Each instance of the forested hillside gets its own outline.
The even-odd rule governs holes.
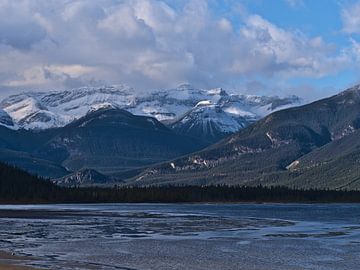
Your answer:
[[[117,202],[122,203],[141,203],[150,202],[154,203],[203,202],[360,202],[360,192],[356,191],[337,191],[317,190],[313,189],[309,190],[297,190],[284,187],[270,187],[212,186],[179,186],[145,187],[122,187],[102,188],[98,187],[84,188],[65,188],[59,187],[46,180],[31,175],[14,167],[3,164],[0,164],[0,203],[113,203]]]
[[[57,196],[61,195],[61,189],[50,182],[39,178],[17,168],[1,163],[0,164],[0,202],[13,202],[15,201],[20,203],[23,202],[46,202],[56,200]]]

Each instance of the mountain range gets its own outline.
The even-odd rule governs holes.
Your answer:
[[[194,89],[187,85],[165,91],[160,91],[141,96],[131,95],[129,89],[106,88],[92,89],[79,89],[66,92],[30,93],[10,97],[1,101],[0,128],[0,160],[16,165],[31,172],[52,178],[57,184],[72,185],[98,185],[119,183],[125,185],[198,185],[221,184],[254,186],[259,185],[282,185],[303,188],[358,189],[360,185],[360,120],[360,86],[356,86],[331,97],[300,106],[300,99],[295,97],[284,98],[231,95],[220,89],[206,90]],[[44,114],[52,117],[43,118]]]
[[[181,85],[177,88],[145,93],[139,93],[129,87],[121,85],[120,86],[94,87],[86,87],[64,91],[30,92],[10,96],[0,101],[0,124],[12,129],[42,130],[52,128],[63,127],[93,111],[103,108],[110,108],[126,110],[136,115],[149,116],[178,129],[184,122],[184,126],[189,127],[189,119],[199,119],[195,124],[192,120],[190,125],[199,129],[211,122],[211,127],[220,132],[221,136],[217,138],[209,136],[211,142],[252,123],[273,111],[300,104],[301,100],[294,95],[286,98],[229,94],[221,88],[207,90],[194,88],[189,85]],[[193,135],[192,128],[188,129],[184,127],[179,129],[183,134]],[[237,122],[236,126],[228,125],[228,121]],[[202,136],[206,138],[206,127]],[[207,118],[206,122],[201,120]],[[199,103],[202,104],[199,110]],[[182,117],[186,114],[186,118]]]
[[[82,88],[65,91],[29,92],[10,96],[0,101],[0,161],[15,165],[32,173],[69,185],[82,185],[118,182],[137,174],[150,165],[158,163],[200,150],[254,122],[272,111],[300,103],[300,99],[294,96],[286,98],[232,95],[221,89],[196,89],[188,85],[182,85],[177,88],[137,95],[134,90],[124,86],[92,88]]]
[[[356,86],[337,95],[305,105],[275,112],[231,136],[201,151],[164,163],[149,168],[139,175],[133,178],[129,182],[136,185],[183,184],[221,184],[252,185],[283,185],[301,188],[307,188],[356,189],[360,188],[360,86]]]

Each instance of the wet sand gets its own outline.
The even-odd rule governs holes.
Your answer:
[[[29,260],[33,260],[30,258],[11,254],[3,251],[0,251],[0,269],[3,270],[35,270],[35,268],[24,266],[20,265],[23,263]]]

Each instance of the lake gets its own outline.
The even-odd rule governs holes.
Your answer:
[[[315,269],[359,269],[360,261],[360,205],[356,204],[90,204],[80,205],[0,205],[0,249],[38,258],[24,263],[35,267],[49,269],[182,269],[222,269],[270,270]]]

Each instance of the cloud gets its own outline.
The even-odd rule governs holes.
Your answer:
[[[285,1],[289,6],[293,8],[302,7],[305,5],[303,0],[285,0]]]
[[[359,65],[360,61],[360,43],[355,40],[356,39],[351,38],[350,40],[352,45],[349,50],[349,54],[351,54],[354,58],[355,60]]]
[[[338,50],[332,44],[328,44],[319,36],[310,37],[296,30],[283,29],[258,15],[244,12],[238,15],[241,24],[233,24],[231,19],[214,13],[208,5],[208,1],[196,0],[183,1],[174,8],[162,1],[152,0],[103,0],[95,1],[77,0],[73,1],[61,0],[0,0],[0,85],[6,88],[23,89],[31,89],[66,88],[98,81],[105,81],[109,83],[125,83],[140,89],[151,89],[173,86],[179,83],[187,82],[203,87],[226,86],[244,80],[258,80],[262,77],[283,80],[300,77],[318,78],[341,71],[352,59],[349,54]]]
[[[270,76],[278,75],[286,77],[311,77],[318,78],[330,74],[335,73],[349,63],[350,59],[346,54],[337,53],[334,46],[325,43],[320,36],[309,38],[300,32],[288,31],[278,27],[268,21],[257,15],[248,16],[245,26],[241,30],[242,38],[240,39],[248,44],[247,48],[242,51],[244,57],[239,57],[234,62],[232,71],[240,73],[257,73],[261,72]]]
[[[19,2],[9,1],[0,1],[0,44],[12,46],[13,48],[25,50],[26,49],[30,49],[33,44],[40,41],[46,37],[46,31],[42,27],[35,17],[30,14],[24,2],[20,1]]]
[[[341,12],[341,16],[343,24],[343,31],[350,34],[360,34],[360,15],[359,17],[360,11],[360,1],[357,1],[357,2],[351,5],[349,5],[343,8]]]

